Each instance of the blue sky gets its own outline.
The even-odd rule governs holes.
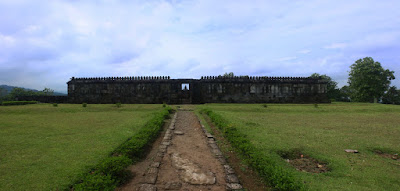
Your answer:
[[[330,76],[342,86],[346,85],[350,66],[358,59],[369,56],[380,62],[384,68],[395,71],[396,80],[391,83],[400,88],[400,0],[371,1],[365,0],[344,1],[340,0],[328,1],[313,0],[251,1],[215,1],[209,0],[161,1],[72,1],[48,1],[0,0],[0,84],[19,86],[41,90],[46,87],[62,92],[66,92],[66,83],[72,76],[79,77],[134,76],[168,75],[174,78],[199,78],[204,75],[217,75],[232,71],[237,75],[285,76],[308,76],[315,72]]]

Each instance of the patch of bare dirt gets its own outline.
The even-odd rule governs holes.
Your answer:
[[[298,149],[293,149],[295,150],[287,151],[282,151],[277,153],[287,162],[300,171],[314,173],[322,173],[330,171],[330,169],[328,168],[326,163],[317,160],[311,157],[305,155]]]
[[[387,158],[395,160],[400,160],[400,158],[399,154],[395,153],[397,154],[392,154],[383,152],[379,150],[374,151],[375,153],[384,158]]]
[[[271,190],[271,188],[267,187],[265,182],[259,177],[257,172],[241,161],[241,160],[237,153],[234,152],[234,150],[230,144],[223,136],[221,132],[215,126],[211,121],[209,117],[205,115],[203,115],[206,121],[209,125],[218,144],[223,154],[226,158],[229,165],[231,165],[239,179],[244,189],[251,191]]]
[[[290,164],[298,170],[301,171],[313,173],[321,173],[328,172],[329,170],[326,165],[326,164],[319,162],[313,158],[303,157],[304,158],[291,159],[293,160],[287,159],[287,160]]]

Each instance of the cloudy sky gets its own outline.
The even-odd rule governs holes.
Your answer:
[[[0,84],[19,86],[41,90],[46,87],[62,92],[66,92],[66,83],[72,76],[79,77],[134,76],[168,75],[172,78],[199,78],[204,75],[217,75],[232,71],[237,75],[285,76],[308,76],[315,72],[329,75],[342,86],[346,84],[350,67],[357,59],[369,56],[380,62],[384,68],[395,71],[396,80],[391,83],[400,88],[400,0],[373,1],[367,0],[339,0],[325,1],[319,0],[241,1],[190,0],[178,1],[172,0],[106,1],[80,1],[76,0],[48,1],[0,0]]]

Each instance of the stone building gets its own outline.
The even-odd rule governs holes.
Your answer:
[[[68,83],[68,98],[70,103],[142,103],[148,104],[153,103],[182,104],[223,103],[329,103],[330,101],[327,96],[327,82],[319,78],[291,77],[259,77],[237,76],[233,77],[213,76],[204,76],[199,79],[172,79],[168,76],[142,76],[140,77],[112,77],[90,78],[76,78],[72,77]]]

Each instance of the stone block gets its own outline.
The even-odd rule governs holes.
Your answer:
[[[141,185],[140,185],[138,189],[135,190],[139,191],[157,191],[157,187],[155,185],[149,184],[143,184]]]
[[[227,190],[238,190],[243,189],[242,185],[237,183],[228,183],[226,187]]]

